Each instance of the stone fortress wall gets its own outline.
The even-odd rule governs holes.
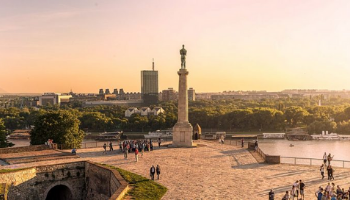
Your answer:
[[[29,145],[31,146],[18,147],[4,148],[0,148],[0,154],[17,153],[23,152],[38,151],[52,149],[47,145]],[[54,147],[53,149],[57,149],[55,147],[58,145],[54,144],[53,143]]]
[[[57,186],[63,186],[68,191],[66,195],[70,195],[70,199],[75,200],[86,199],[90,200],[99,199],[121,199],[127,191],[128,187],[126,182],[117,171],[87,161],[75,162],[44,166],[39,166],[12,172],[0,173],[0,184],[6,183],[5,198],[18,200],[27,199],[45,200],[51,190]]]

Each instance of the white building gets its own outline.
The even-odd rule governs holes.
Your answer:
[[[164,109],[163,109],[160,107],[154,107],[151,112],[154,114],[152,115],[158,115],[165,112]]]
[[[133,114],[137,114],[141,112],[135,107],[132,107],[128,108],[125,112],[125,117],[129,117]]]
[[[158,115],[165,112],[161,107],[156,107],[151,110],[149,107],[143,107],[139,109],[135,107],[132,107],[128,108],[125,112],[125,117],[129,117],[133,114],[140,114],[142,116],[154,115]]]
[[[140,108],[139,112],[140,110],[140,115],[143,116],[148,116],[150,114],[151,110],[149,107],[144,107]]]
[[[69,102],[69,99],[72,98],[72,95],[56,93],[43,93],[45,94],[39,97],[38,105],[45,106],[50,104],[51,105],[56,105],[56,104],[60,105],[60,104],[65,102]]]

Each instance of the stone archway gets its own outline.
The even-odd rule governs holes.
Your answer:
[[[71,195],[69,199],[76,199],[76,197],[73,189],[69,183],[65,181],[58,181],[54,183],[53,183],[47,187],[46,188],[45,192],[43,193],[42,200],[47,200],[50,192],[50,195],[57,192],[61,192],[65,194],[64,196],[63,194],[62,198],[56,198],[53,200],[60,200],[60,199],[64,200],[65,195]],[[60,187],[55,187],[58,186]],[[58,194],[57,196],[59,196]]]
[[[72,198],[72,192],[67,186],[63,185],[57,185],[53,187],[52,187],[48,192],[45,199],[48,200],[71,200]]]

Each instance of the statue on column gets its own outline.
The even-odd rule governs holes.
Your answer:
[[[181,69],[185,69],[186,67],[186,57],[187,51],[184,47],[184,45],[182,45],[182,49],[180,49],[181,61]]]

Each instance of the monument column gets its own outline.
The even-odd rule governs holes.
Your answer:
[[[184,44],[183,47],[180,51],[181,57],[181,68],[178,72],[179,77],[178,108],[178,120],[174,127],[173,128],[173,142],[171,146],[174,147],[192,147],[193,145],[193,136],[192,138],[193,132],[193,128],[191,124],[189,123],[188,118],[188,101],[187,82],[188,70],[185,68],[186,64],[185,55],[186,57],[187,52],[184,48]]]
[[[187,79],[188,71],[185,69],[180,69],[178,72],[179,78],[179,82],[178,108],[178,122],[188,122],[188,100],[187,83]]]

